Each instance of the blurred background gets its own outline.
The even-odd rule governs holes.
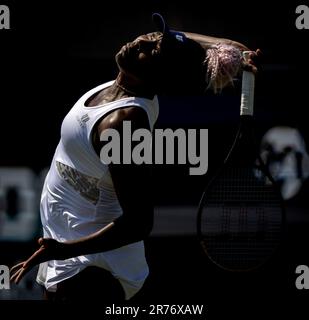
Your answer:
[[[209,92],[205,96],[187,97],[160,97],[160,115],[157,128],[209,128],[209,170],[206,176],[189,176],[186,166],[155,166],[154,171],[156,216],[154,230],[146,244],[148,257],[152,272],[141,296],[136,297],[136,301],[160,301],[180,303],[205,303],[211,306],[220,300],[226,303],[233,301],[235,312],[254,297],[263,306],[275,300],[269,298],[275,296],[291,301],[300,301],[308,294],[295,288],[295,267],[301,264],[309,264],[308,245],[309,216],[307,199],[309,194],[308,178],[309,172],[308,146],[309,142],[308,109],[309,31],[295,28],[296,8],[303,1],[238,1],[226,2],[220,1],[204,2],[193,0],[189,3],[169,2],[159,0],[118,2],[94,1],[80,2],[48,1],[1,1],[11,10],[11,30],[0,30],[0,96],[1,116],[0,137],[1,145],[0,168],[0,265],[11,265],[26,258],[36,247],[35,241],[40,235],[39,206],[40,190],[59,138],[62,119],[81,95],[95,86],[115,78],[117,71],[114,56],[122,45],[142,34],[155,31],[150,14],[160,11],[172,28],[236,40],[253,49],[261,48],[263,55],[262,65],[256,81],[255,119],[257,140],[261,147],[261,154],[269,161],[271,171],[281,185],[287,213],[287,233],[284,247],[267,266],[248,274],[232,274],[217,269],[204,256],[195,237],[195,224],[198,201],[211,174],[222,162],[235,136],[239,118],[240,81],[217,96]],[[34,283],[36,269],[17,287],[12,285],[11,290],[0,290],[0,299],[42,299],[41,288]],[[270,305],[275,310],[275,301]]]

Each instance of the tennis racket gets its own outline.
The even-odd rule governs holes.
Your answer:
[[[199,204],[197,219],[197,231],[200,242],[205,253],[215,264],[227,270],[236,271],[252,270],[264,264],[273,254],[279,246],[282,237],[284,214],[280,192],[259,156],[254,138],[253,121],[254,88],[255,80],[254,73],[243,71],[240,113],[240,125],[234,142],[224,162],[223,166],[206,187]]]

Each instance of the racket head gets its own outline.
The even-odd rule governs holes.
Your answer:
[[[269,261],[282,242],[285,217],[282,198],[279,189],[267,170],[258,153],[254,139],[252,117],[242,116],[240,126],[233,145],[222,167],[212,179],[204,192],[199,204],[197,219],[197,234],[203,249],[210,260],[223,269],[231,271],[248,271],[256,269]]]

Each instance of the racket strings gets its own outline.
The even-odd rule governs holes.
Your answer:
[[[282,217],[281,210],[281,201],[280,197],[264,174],[257,169],[247,168],[231,168],[224,171],[207,194],[201,216],[201,233],[203,243],[208,255],[220,265],[224,266],[231,269],[249,269],[261,264],[271,255],[280,242]]]

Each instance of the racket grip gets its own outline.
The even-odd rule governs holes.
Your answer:
[[[252,72],[244,71],[243,71],[242,78],[242,85],[241,100],[240,115],[248,115],[253,116],[254,98],[255,76]],[[243,52],[245,59],[246,57],[247,52]]]
[[[252,116],[253,115],[254,95],[254,90],[255,78],[253,72],[243,71],[242,80],[242,85],[241,102],[240,115],[248,115]]]

